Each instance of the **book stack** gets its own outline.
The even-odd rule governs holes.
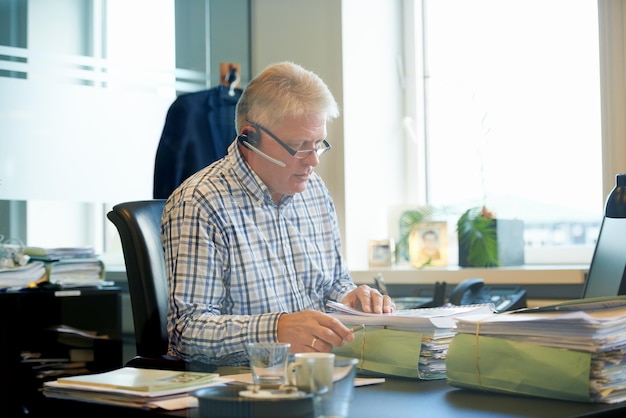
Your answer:
[[[127,406],[145,409],[179,409],[193,406],[198,400],[190,394],[194,391],[202,388],[229,383],[232,379],[220,378],[218,373],[211,373],[147,369],[127,367],[106,372],[66,377],[44,383],[43,390],[43,395],[49,398],[75,400],[92,403]]]
[[[458,387],[528,395],[585,402],[614,403],[626,401],[626,297],[582,299],[542,308],[527,309],[489,316],[481,315],[457,318],[457,333],[450,345],[446,361],[448,384]]]
[[[93,248],[89,247],[66,247],[54,248],[26,247],[24,253],[30,257],[31,261],[37,261],[43,263],[46,271],[46,275],[44,280],[51,284],[66,287],[79,287],[109,285],[113,283],[105,282],[105,268],[104,264],[97,256]]]
[[[371,314],[352,309],[342,304],[330,302],[328,307],[336,311],[330,314],[347,326],[364,325],[363,329],[355,333],[355,340],[333,350],[337,355],[359,359],[358,370],[362,373],[369,373],[429,380],[446,378],[446,367],[445,362],[449,345],[456,332],[454,318],[472,314],[492,315],[495,311],[493,304],[488,304],[399,310],[391,314]]]

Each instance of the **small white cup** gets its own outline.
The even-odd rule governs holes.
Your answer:
[[[294,362],[289,365],[288,370],[289,383],[301,390],[316,395],[323,395],[332,392],[335,353],[328,353],[314,352],[312,353],[296,353],[294,356]]]

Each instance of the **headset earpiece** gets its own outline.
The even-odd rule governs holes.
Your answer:
[[[246,142],[255,147],[258,147],[259,142],[260,138],[258,133],[254,131],[244,131],[238,138],[241,143]]]
[[[286,163],[285,163],[266,154],[260,150],[258,148],[260,140],[260,134],[256,131],[245,131],[237,137],[238,142],[242,145],[255,153],[265,159],[281,167],[286,167]]]

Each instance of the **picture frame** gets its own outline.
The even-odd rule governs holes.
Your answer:
[[[428,222],[424,223],[416,224],[409,235],[409,262],[413,267],[420,268],[428,266],[444,266],[448,265],[448,245],[447,222]]]
[[[368,259],[370,268],[375,267],[391,267],[393,264],[393,257],[395,250],[394,245],[394,241],[391,239],[386,239],[382,240],[371,240],[369,243],[369,255]]]

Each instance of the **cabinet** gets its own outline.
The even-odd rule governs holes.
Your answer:
[[[0,416],[14,417],[35,415],[43,396],[40,391],[43,381],[56,379],[60,374],[70,374],[74,371],[66,366],[73,366],[78,373],[86,373],[110,370],[122,366],[121,309],[121,290],[116,287],[101,288],[59,289],[32,289],[17,291],[7,291],[0,293]],[[84,331],[94,336],[83,336],[79,334],[60,332],[58,327],[62,325]],[[40,358],[51,359],[46,364]]]

